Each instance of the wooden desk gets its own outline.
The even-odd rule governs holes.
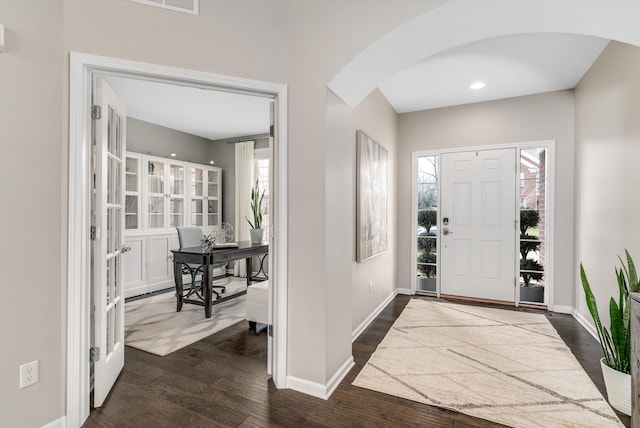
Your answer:
[[[242,259],[246,259],[247,281],[248,286],[254,278],[251,276],[252,272],[252,257],[268,253],[268,246],[266,243],[258,244],[252,244],[249,241],[239,242],[237,248],[227,248],[213,249],[209,251],[201,247],[195,247],[172,250],[174,265],[174,276],[176,289],[177,305],[177,312],[181,311],[183,303],[191,303],[204,306],[206,319],[211,317],[212,299],[212,295],[211,284],[212,280],[211,269],[213,265],[224,262]],[[202,278],[203,294],[204,301],[183,298],[182,264],[198,264],[203,265],[203,274]]]

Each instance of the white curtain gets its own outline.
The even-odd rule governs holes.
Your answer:
[[[246,241],[250,240],[249,225],[245,217],[252,219],[251,202],[251,191],[255,181],[254,174],[254,141],[248,141],[235,144],[235,176],[236,192],[235,196],[236,228],[236,241]],[[246,267],[244,260],[235,262],[234,273],[235,276],[246,277]]]

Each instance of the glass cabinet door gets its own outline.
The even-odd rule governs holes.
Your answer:
[[[197,226],[201,227],[204,226],[204,189],[205,191],[204,183],[205,173],[204,169],[191,166],[190,169],[190,183],[189,187],[190,197],[190,208],[191,226]]]
[[[165,192],[164,177],[166,165],[162,162],[154,160],[147,160],[147,201],[148,205],[147,218],[147,227],[151,229],[157,229],[164,228],[164,216],[165,210],[164,206],[165,200]]]
[[[136,230],[140,229],[140,218],[139,214],[140,200],[140,158],[138,157],[128,155],[126,158],[125,167],[125,230]]]
[[[185,167],[182,165],[171,164],[169,167],[169,228],[182,227],[185,223],[184,219],[185,209]]]
[[[219,170],[208,170],[206,176],[207,180],[207,218],[206,218],[208,226],[216,226],[220,224],[219,195]]]

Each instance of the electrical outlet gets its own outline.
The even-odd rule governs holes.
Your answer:
[[[373,287],[373,281],[370,280],[369,283],[369,291],[371,294]]]
[[[39,364],[37,360],[24,364],[20,366],[20,388],[24,388],[38,382],[39,370]]]

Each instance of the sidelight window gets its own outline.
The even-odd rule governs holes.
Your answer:
[[[417,228],[416,232],[417,258],[416,291],[436,292],[437,272],[437,231],[438,209],[438,156],[418,156],[417,169]]]

